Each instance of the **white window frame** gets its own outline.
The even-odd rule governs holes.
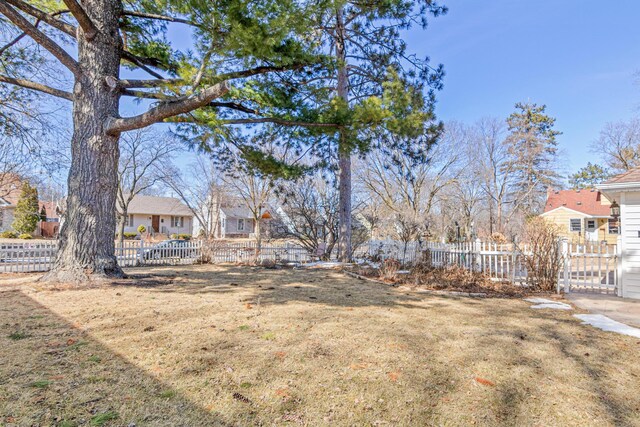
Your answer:
[[[171,227],[174,228],[183,228],[184,226],[184,217],[180,216],[172,216],[171,219]]]
[[[134,222],[134,218],[133,214],[128,214],[127,217],[126,226],[131,227],[133,227]]]
[[[581,232],[582,230],[582,219],[578,218],[573,218],[569,219],[569,231],[572,232]],[[573,225],[577,223],[577,228]]]
[[[620,235],[620,221],[612,218],[610,218],[608,219],[608,223],[607,230],[608,234],[613,235]],[[612,232],[612,226],[611,228],[612,222],[618,225],[615,227],[617,231],[616,232]]]
[[[243,218],[238,218],[237,229],[239,231],[245,231],[245,219]]]

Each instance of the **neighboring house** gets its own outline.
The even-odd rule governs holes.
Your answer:
[[[605,242],[609,244],[616,244],[620,231],[620,223],[618,219],[610,216],[611,201],[599,191],[594,189],[585,189],[581,190],[570,190],[548,191],[547,200],[542,217],[559,226],[562,235],[574,243],[599,242]]]
[[[597,186],[615,205],[622,226],[622,232],[620,236],[618,251],[619,255],[617,272],[618,282],[617,290],[619,296],[629,298],[640,299],[640,177],[640,167],[614,177],[604,183]]]
[[[44,206],[46,213],[46,221],[40,221],[38,225],[38,230],[35,232],[43,237],[48,237],[50,238],[57,237],[60,230],[60,218],[57,211],[59,211],[57,202],[48,202],[40,201],[39,203],[40,213]]]
[[[193,214],[189,208],[177,198],[136,195],[129,204],[125,227],[125,232],[137,232],[140,225],[144,225],[147,230],[153,234],[160,233],[168,235],[175,234],[192,234],[194,221]]]
[[[254,237],[255,229],[255,222],[252,211],[245,207],[220,207],[219,223],[214,237],[221,238],[245,238]],[[264,210],[261,217],[263,221],[261,224],[262,228],[262,233],[268,232],[270,220],[273,218],[269,210]]]
[[[0,186],[0,232],[10,230],[12,230],[12,226],[14,218],[14,213],[21,191],[21,182],[19,178],[15,177],[7,177],[6,182]]]

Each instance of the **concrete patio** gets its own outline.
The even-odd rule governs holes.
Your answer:
[[[575,293],[569,293],[565,297],[577,307],[587,310],[592,313],[601,314],[628,325],[636,327],[640,327],[640,300],[624,299],[616,296],[595,294]]]

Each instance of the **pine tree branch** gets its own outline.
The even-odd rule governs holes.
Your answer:
[[[67,11],[61,11],[51,14],[45,12],[40,10],[21,0],[3,0],[5,1],[23,12],[36,18],[40,21],[42,21],[55,28],[74,38],[76,37],[76,29],[74,26],[53,17]]]
[[[39,83],[24,79],[14,78],[2,75],[0,75],[0,82],[14,85],[33,90],[41,92],[61,98],[73,101],[73,94],[59,89],[53,88],[49,86]]]
[[[150,68],[145,64],[144,59],[137,56],[127,51],[123,50],[120,58],[127,60],[154,77],[161,80],[165,80],[163,76]]]
[[[107,133],[111,134],[115,134],[145,127],[172,117],[189,112],[206,105],[214,99],[218,98],[226,94],[229,90],[229,86],[227,82],[223,82],[218,84],[211,86],[193,95],[175,102],[164,103],[156,107],[150,109],[146,112],[136,116],[125,118],[111,118],[106,125]]]
[[[81,71],[78,63],[63,49],[56,43],[39,30],[18,12],[2,0],[0,3],[0,12],[14,24],[32,38],[36,42],[47,50],[72,72],[76,76],[80,75]]]
[[[95,25],[91,20],[85,11],[76,0],[63,0],[65,4],[69,9],[74,17],[75,17],[84,33],[84,35],[87,40],[91,40],[97,35],[98,31]]]
[[[185,19],[168,16],[156,14],[135,11],[125,10],[122,15],[149,19],[166,21],[171,22],[181,23],[193,26],[197,26],[197,24],[192,21]]]
[[[164,85],[175,84],[185,84],[188,82],[183,79],[166,79],[161,77],[158,79],[123,79],[118,82],[118,86],[124,89],[135,88],[152,88]]]

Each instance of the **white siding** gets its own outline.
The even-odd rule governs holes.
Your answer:
[[[184,223],[182,227],[171,227],[171,216],[165,215],[160,215],[159,228],[157,232],[170,235],[173,234],[192,234],[193,219],[192,217],[184,216]],[[125,232],[137,232],[137,230],[140,225],[144,225],[148,230],[152,225],[152,215],[140,214],[133,214],[133,226],[125,226]]]
[[[640,299],[640,192],[627,192],[621,194],[621,225],[622,231],[621,235],[622,239],[622,295],[623,297]]]

